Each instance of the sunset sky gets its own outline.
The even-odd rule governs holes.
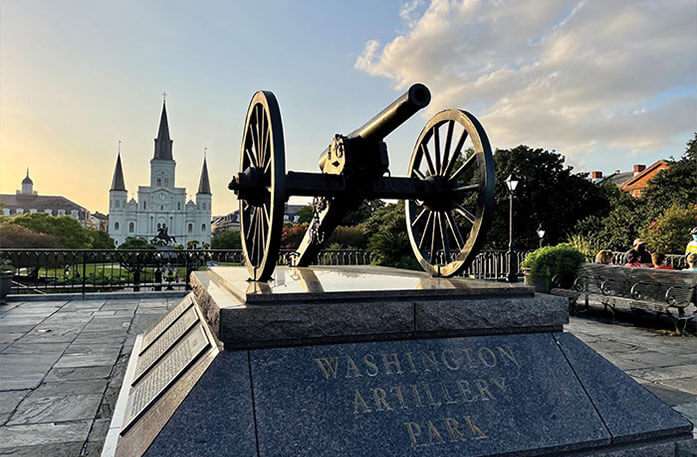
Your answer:
[[[480,118],[494,147],[505,148],[521,144],[557,150],[578,170],[629,170],[634,163],[650,164],[661,158],[681,155],[697,127],[697,3],[693,0],[649,1],[579,1],[517,0],[449,2],[445,0],[423,1],[186,1],[0,0],[0,193],[14,193],[28,168],[39,194],[63,195],[93,211],[105,212],[119,139],[128,193],[147,183],[164,90],[177,164],[177,185],[195,193],[206,146],[213,196],[213,214],[224,214],[236,208],[227,184],[237,170],[244,115],[253,92],[260,89],[273,90],[279,101],[284,122],[287,170],[317,171],[317,156],[335,134],[351,132],[416,81],[428,85],[433,95],[431,106],[388,138],[392,175],[404,175],[414,142],[427,117],[445,108],[465,108]]]

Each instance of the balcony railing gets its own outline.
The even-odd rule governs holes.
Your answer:
[[[190,272],[198,270],[203,270],[210,266],[220,265],[237,266],[243,265],[243,255],[241,250],[83,250],[58,249],[0,249],[0,258],[9,260],[15,270],[10,294],[79,293],[178,290],[189,290]],[[507,276],[507,251],[483,251],[477,255],[472,265],[462,274],[466,277],[497,280]],[[369,265],[371,261],[370,253],[365,250],[322,250],[313,264],[320,265]],[[287,265],[294,251],[286,250],[279,253],[278,264]],[[516,251],[519,266],[527,251]]]

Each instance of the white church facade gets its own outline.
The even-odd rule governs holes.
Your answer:
[[[166,228],[169,235],[176,238],[176,243],[186,246],[189,241],[197,241],[200,247],[203,243],[211,244],[211,204],[212,198],[206,160],[204,159],[195,200],[186,201],[186,188],[175,186],[175,171],[176,163],[172,155],[172,141],[170,137],[165,103],[163,103],[158,135],[155,140],[154,155],[150,162],[150,186],[138,186],[138,199],[129,199],[125,183],[120,154],[118,154],[109,195],[109,233],[119,246],[128,237],[141,237],[150,240],[157,235],[161,228]]]

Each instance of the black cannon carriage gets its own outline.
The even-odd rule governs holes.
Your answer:
[[[272,92],[256,91],[249,105],[243,133],[239,172],[228,185],[238,196],[242,245],[251,280],[262,281],[271,278],[279,251],[285,202],[292,196],[313,196],[313,216],[303,240],[291,259],[294,266],[308,266],[326,243],[347,212],[357,208],[364,199],[405,199],[406,227],[414,254],[424,270],[435,276],[451,277],[469,265],[481,246],[487,227],[493,216],[494,194],[494,166],[490,144],[484,129],[472,114],[458,109],[447,109],[436,114],[426,123],[414,147],[406,177],[390,176],[386,137],[417,112],[429,104],[432,95],[424,84],[414,84],[400,97],[361,127],[346,135],[336,134],[319,159],[320,173],[286,172],[283,127],[278,103]],[[472,147],[464,148],[468,139]]]

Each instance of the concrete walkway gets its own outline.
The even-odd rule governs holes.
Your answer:
[[[135,337],[156,322],[164,312],[176,304],[180,298],[132,299],[15,302],[0,306],[0,456],[45,456],[56,457],[99,456]],[[697,338],[661,335],[657,330],[599,321],[595,315],[590,318],[572,318],[567,330],[572,332],[693,421],[697,422]]]

